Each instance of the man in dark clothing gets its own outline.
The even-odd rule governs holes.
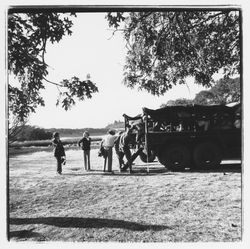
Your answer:
[[[123,159],[124,155],[126,156],[127,162],[125,166],[120,170],[122,171],[126,171],[127,168],[129,168],[131,174],[132,172],[132,168],[131,157],[132,156],[131,153],[129,145],[130,141],[131,143],[132,138],[132,134],[133,128],[131,128],[126,131],[127,132],[122,133],[120,138],[119,145],[119,161]]]
[[[133,127],[129,129],[121,135],[119,146],[120,156],[122,159],[125,154],[127,161],[123,168],[122,167],[121,171],[126,171],[129,167],[129,172],[132,173],[132,165],[134,160],[136,159],[143,149],[144,148],[139,148],[132,156],[129,145],[133,140],[132,131],[134,130],[138,130],[138,128],[134,126]]]
[[[66,162],[66,158],[65,151],[58,132],[55,132],[53,135],[52,146],[53,144],[54,150],[54,156],[56,157],[57,163],[57,173],[60,174],[62,173],[62,163],[65,164]]]
[[[123,133],[124,132],[120,131],[117,138],[116,139],[114,143],[115,152],[116,152],[118,158],[120,171],[121,171],[123,164],[124,166],[124,162],[123,158],[124,154],[122,151],[121,152],[119,148],[121,136]]]

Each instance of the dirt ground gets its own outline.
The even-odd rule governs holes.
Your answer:
[[[16,241],[48,241],[109,242],[113,241],[122,242],[188,242],[241,241],[242,234],[241,213],[241,172],[240,165],[222,165],[217,171],[183,172],[172,172],[168,171],[156,161],[147,165],[136,159],[134,167],[135,174],[119,173],[117,160],[115,154],[113,164],[114,174],[103,173],[103,159],[97,156],[97,149],[91,150],[91,165],[92,171],[86,173],[83,169],[82,151],[70,148],[66,151],[67,157],[67,163],[63,168],[63,175],[56,175],[56,162],[50,150],[9,156],[9,239]]]

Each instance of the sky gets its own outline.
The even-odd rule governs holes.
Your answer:
[[[99,87],[99,92],[93,95],[92,99],[87,99],[82,102],[79,102],[68,111],[65,110],[55,105],[58,94],[58,88],[55,86],[45,82],[46,90],[41,91],[45,101],[45,107],[39,107],[34,114],[30,115],[29,124],[45,128],[85,128],[87,127],[100,128],[104,127],[115,120],[123,120],[122,115],[125,113],[130,116],[134,116],[142,112],[142,108],[145,107],[152,109],[157,109],[164,103],[171,99],[182,98],[194,98],[197,93],[205,88],[194,84],[192,78],[186,80],[190,90],[190,92],[186,85],[177,86],[167,92],[164,96],[156,97],[145,91],[138,91],[136,88],[132,89],[127,88],[122,82],[123,78],[123,67],[126,53],[125,44],[121,33],[117,31],[113,37],[113,29],[109,28],[107,20],[105,18],[105,13],[78,13],[76,18],[73,19],[74,24],[72,29],[73,33],[71,36],[66,36],[58,43],[48,45],[45,59],[49,66],[49,73],[47,79],[53,82],[59,83],[62,79],[68,79],[73,76],[77,76],[82,80],[86,79],[87,74],[91,74],[91,79]]]

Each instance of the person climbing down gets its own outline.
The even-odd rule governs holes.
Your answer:
[[[124,162],[123,157],[124,155],[122,151],[121,152],[119,148],[121,136],[123,133],[123,131],[120,131],[118,134],[118,135],[114,143],[114,146],[116,154],[118,159],[119,164],[119,168],[120,172],[123,166],[124,166]]]
[[[120,156],[122,160],[124,154],[127,160],[126,164],[121,168],[121,171],[126,171],[129,167],[129,172],[133,174],[132,167],[133,162],[141,152],[143,148],[139,148],[132,156],[130,149],[130,144],[132,140],[133,142],[133,138],[132,134],[133,130],[137,130],[138,129],[134,126],[133,126],[130,128],[125,132],[121,135],[119,146]]]

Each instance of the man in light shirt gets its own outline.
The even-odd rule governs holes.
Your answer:
[[[106,167],[106,162],[108,159],[108,172],[112,172],[112,157],[113,153],[112,149],[114,146],[115,141],[117,138],[117,136],[115,136],[115,131],[113,130],[109,130],[108,133],[108,135],[103,139],[102,144],[103,148],[105,149],[107,153],[106,152],[107,156],[104,159],[104,170]]]

